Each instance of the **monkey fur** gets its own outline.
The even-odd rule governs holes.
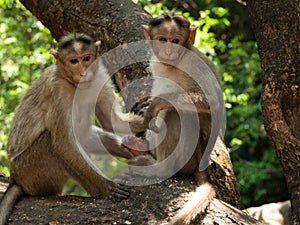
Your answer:
[[[107,197],[111,196],[117,200],[128,198],[129,192],[127,188],[104,178],[99,170],[88,157],[87,152],[99,151],[106,154],[106,150],[119,157],[130,158],[134,156],[123,147],[120,137],[91,125],[90,116],[92,109],[87,114],[75,115],[75,120],[80,122],[78,141],[73,131],[72,122],[72,106],[76,89],[87,90],[91,86],[95,79],[103,79],[96,74],[87,73],[87,68],[96,60],[99,42],[95,42],[88,36],[77,32],[63,37],[58,44],[58,51],[51,51],[57,62],[50,66],[36,82],[27,90],[16,111],[10,132],[7,146],[10,169],[10,184],[2,199],[0,206],[0,225],[5,224],[17,198],[23,195],[41,196],[46,195],[60,195],[67,180],[73,179],[79,184],[92,196]],[[110,87],[105,87],[102,94],[110,99],[111,92]],[[100,110],[105,111],[109,102],[101,102],[97,106]],[[81,109],[85,107],[90,103],[87,97],[82,103]],[[100,72],[106,73],[105,67]],[[98,145],[100,138],[103,145]]]
[[[216,194],[213,186],[210,182],[207,171],[199,169],[200,162],[206,148],[211,132],[211,126],[212,116],[211,108],[201,88],[194,79],[179,68],[189,68],[196,76],[200,73],[204,73],[207,69],[211,71],[207,76],[212,76],[211,80],[216,81],[217,90],[220,90],[216,95],[221,99],[222,93],[220,89],[220,79],[216,69],[212,62],[206,57],[192,46],[195,40],[196,28],[190,28],[190,24],[187,19],[180,15],[166,14],[159,17],[152,19],[148,25],[143,26],[146,39],[152,46],[152,60],[150,60],[150,71],[154,77],[154,82],[152,94],[152,102],[146,111],[144,117],[144,123],[151,131],[146,132],[157,133],[158,138],[154,139],[156,157],[156,161],[149,155],[138,156],[130,160],[133,165],[149,165],[166,161],[178,146],[178,154],[158,171],[148,170],[139,171],[135,166],[133,171],[141,173],[148,176],[167,176],[178,171],[176,169],[183,159],[187,161],[178,172],[187,176],[193,176],[199,185],[188,202],[169,223],[171,224],[186,225],[191,223],[197,216],[205,211]],[[190,149],[189,141],[198,140],[194,148],[194,152],[189,160],[185,159],[186,152]],[[190,121],[193,114],[197,114],[200,130],[198,134],[194,134],[193,121]],[[192,64],[188,55],[188,49],[196,59],[195,60],[203,63]],[[186,127],[187,134],[183,140],[179,141],[182,134],[180,130],[182,125]],[[161,125],[157,125],[159,117],[165,125],[165,130]],[[170,85],[161,81],[162,77],[172,82]],[[132,142],[132,140],[124,138],[124,142]],[[220,105],[219,109],[222,111],[222,103],[216,103]]]

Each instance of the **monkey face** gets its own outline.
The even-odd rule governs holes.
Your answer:
[[[185,53],[186,48],[183,47],[184,40],[181,37],[177,36],[161,36],[156,39],[155,38],[152,44],[152,48],[154,53],[160,62],[174,66],[176,66],[181,59],[183,54]]]
[[[64,62],[66,71],[72,81],[73,84],[77,86],[81,82],[80,87],[83,88],[89,86],[89,84],[92,80],[93,77],[89,76],[87,76],[87,72],[86,72],[89,66],[93,63],[95,59],[95,55],[89,52],[81,54],[73,54],[65,58]]]
[[[151,43],[153,51],[156,56],[158,60],[165,64],[169,64],[175,67],[181,59],[182,56],[185,52],[189,44],[188,39],[189,41],[189,29],[182,29],[176,22],[171,20],[172,21],[165,21],[155,26],[150,27],[148,26],[144,26],[145,36],[148,41],[152,41]]]
[[[87,68],[88,68],[95,59],[94,55],[89,53],[85,53],[87,54],[76,55],[72,55],[66,59],[66,65],[72,72],[74,80],[74,81],[78,82],[83,78],[85,77]]]
[[[56,64],[59,68],[60,75],[70,83],[77,87],[79,83],[81,83],[80,88],[84,88],[90,86],[90,82],[93,80],[93,76],[87,75],[87,70],[90,65],[95,61],[97,50],[98,43],[95,44],[92,40],[88,39],[83,41],[84,37],[75,41],[69,40],[71,38],[66,36],[65,40],[60,43],[58,51],[51,51],[51,54],[56,58]]]

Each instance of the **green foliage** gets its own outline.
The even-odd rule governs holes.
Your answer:
[[[1,38],[0,47],[0,56],[1,60],[0,65],[0,116],[0,170],[8,175],[6,148],[7,138],[14,112],[17,105],[22,95],[31,83],[34,80],[39,77],[44,68],[51,62],[48,52],[51,46],[48,44],[53,42],[50,32],[25,9],[18,1],[7,0],[5,1],[0,1],[0,34]]]
[[[112,178],[116,176],[123,171],[127,170],[127,160],[125,159],[116,159],[109,156],[105,157],[103,155],[99,157],[95,156],[95,157],[91,156],[91,158],[100,170],[104,176],[108,178],[108,179]],[[74,180],[69,180],[64,189],[64,193],[69,195],[73,195],[88,196],[87,192],[81,187],[77,184],[76,184]]]
[[[283,201],[288,199],[288,195],[286,191],[284,193],[283,191],[286,187],[282,173],[281,168],[277,159],[275,155],[275,151],[264,151],[262,154],[261,159],[257,160],[257,159],[249,161],[240,156],[236,155],[234,162],[234,167],[238,169],[238,182],[241,197],[241,201],[244,206],[251,206],[255,205],[258,206],[267,202],[272,202]]]
[[[241,194],[242,204],[246,206],[267,202],[283,200],[288,197],[281,193],[287,193],[284,189],[283,178],[277,158],[266,137],[261,117],[260,97],[261,89],[261,70],[256,43],[252,41],[249,33],[249,21],[245,21],[247,13],[244,8],[240,6],[234,1],[219,1],[213,0],[199,1],[192,9],[190,1],[181,1],[134,0],[152,15],[156,16],[177,7],[178,12],[189,18],[192,25],[199,27],[195,46],[212,59],[217,66],[222,77],[227,119],[225,138],[226,144],[234,152],[231,154]],[[53,60],[49,53],[53,40],[49,31],[26,10],[18,1],[10,0],[0,0],[0,34],[1,38],[0,47],[0,136],[0,170],[8,175],[6,150],[7,137],[15,109],[23,93],[34,80],[39,77],[42,72]],[[116,173],[121,167],[110,161],[100,165],[111,165],[108,171]],[[70,184],[67,188],[68,193],[76,192],[74,185]]]

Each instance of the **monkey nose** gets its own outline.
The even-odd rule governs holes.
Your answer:
[[[172,49],[171,48],[167,48],[165,52],[166,55],[170,56],[172,53]]]

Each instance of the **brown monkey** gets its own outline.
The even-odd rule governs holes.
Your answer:
[[[177,172],[189,176],[193,176],[199,185],[191,200],[187,204],[172,220],[170,224],[190,224],[198,214],[204,212],[215,195],[215,190],[211,184],[206,170],[208,159],[220,130],[223,107],[222,93],[216,68],[207,58],[193,47],[196,32],[196,28],[190,28],[190,24],[187,19],[180,15],[166,14],[151,20],[148,26],[143,26],[146,38],[151,45],[153,54],[150,63],[150,70],[154,77],[153,94],[153,100],[145,114],[145,125],[156,132],[154,140],[154,146],[156,154],[156,162],[148,156],[139,156],[130,161],[134,165],[149,165],[153,163],[161,166],[154,169],[147,169],[141,173],[151,176],[159,175],[166,178]],[[138,166],[133,166],[133,170],[140,172]],[[133,141],[125,137],[124,143]],[[206,148],[207,152],[201,164]]]
[[[130,196],[127,188],[105,179],[90,159],[85,151],[91,152],[98,151],[105,152],[105,148],[113,154],[120,157],[131,158],[132,154],[122,147],[120,137],[91,125],[90,118],[92,110],[88,97],[74,106],[73,100],[77,89],[83,92],[93,87],[93,82],[103,78],[91,73],[87,73],[87,69],[96,58],[98,42],[94,42],[88,35],[75,33],[63,37],[58,44],[58,51],[51,51],[57,62],[49,67],[44,73],[27,91],[17,109],[10,131],[8,143],[8,156],[10,167],[11,183],[1,202],[0,209],[0,224],[4,224],[7,219],[15,201],[23,194],[32,195],[56,195],[60,194],[65,183],[71,178],[77,181],[91,196],[112,197],[121,200]],[[74,108],[81,112],[73,114]],[[104,92],[109,89],[103,88]],[[104,111],[106,106],[103,104]]]

